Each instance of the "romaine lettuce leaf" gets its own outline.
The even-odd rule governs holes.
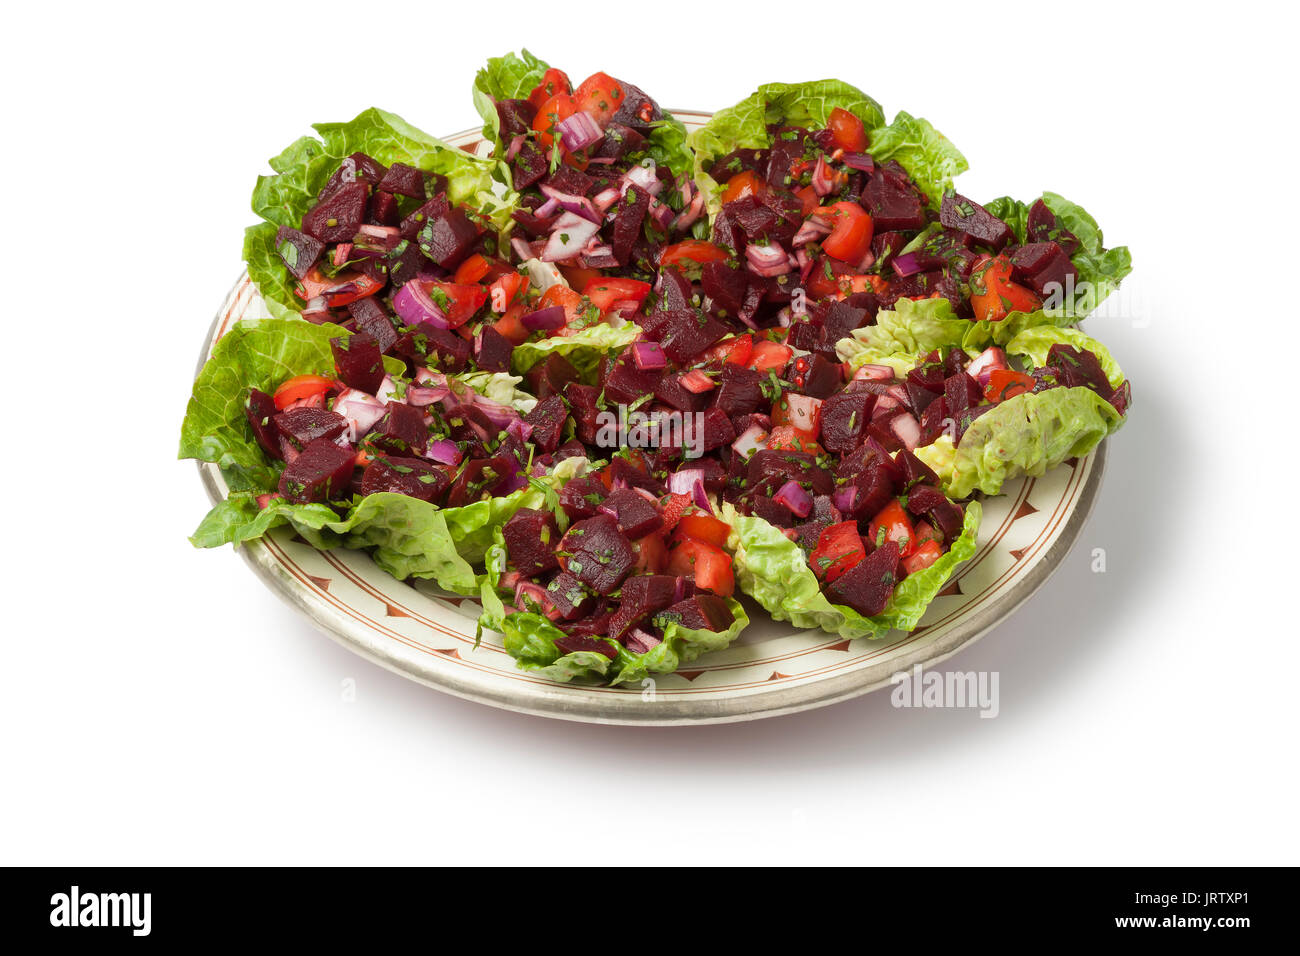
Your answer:
[[[950,436],[944,435],[930,445],[915,449],[917,456],[937,473],[949,497],[964,498],[977,489],[991,495],[1000,493],[1004,482],[1022,475],[1039,476],[1069,458],[1088,454],[1101,440],[1121,426],[1124,419],[1110,402],[1088,388],[1070,387],[1017,395],[979,417],[969,426],[954,449]]]
[[[914,117],[900,110],[891,124],[874,128],[868,127],[869,152],[877,162],[898,161],[937,210],[945,192],[952,188],[954,178],[969,168],[966,158],[947,138],[924,119]]]
[[[1012,355],[1023,355],[1030,359],[1034,367],[1046,366],[1051,346],[1058,344],[1069,345],[1095,354],[1112,387],[1117,388],[1124,382],[1124,376],[1122,370],[1107,348],[1099,341],[1076,328],[1060,328],[1042,326],[1026,328],[1007,342],[1006,351]]]
[[[302,136],[269,162],[276,175],[259,177],[252,198],[252,208],[265,222],[246,231],[244,254],[250,273],[274,317],[287,317],[299,312],[303,303],[293,293],[293,282],[274,248],[275,226],[300,227],[303,215],[315,204],[317,195],[345,157],[360,150],[387,166],[399,161],[447,177],[449,198],[455,203],[464,203],[491,219],[499,229],[507,225],[514,200],[512,192],[497,195],[493,188],[493,161],[477,158],[419,130],[395,114],[371,107],[347,123],[326,123],[313,126],[321,137]]]
[[[476,109],[484,121],[483,136],[494,145],[493,155],[501,156],[500,119],[495,107],[495,101],[507,99],[525,99],[542,81],[549,64],[533,55],[526,49],[522,49],[520,55],[510,52],[501,57],[489,58],[485,66],[477,72],[472,89],[473,100]]]
[[[1080,319],[1096,309],[1120,284],[1132,270],[1131,256],[1126,246],[1105,249],[1102,232],[1095,219],[1080,206],[1053,192],[1044,192],[1041,198],[1056,216],[1059,223],[1076,236],[1080,242],[1080,247],[1071,258],[1079,273],[1073,297],[1062,296],[1060,302],[1047,301],[1049,311]],[[1001,197],[983,205],[989,212],[1002,219],[1012,228],[1018,242],[1026,241],[1027,218],[1030,205],[1008,197]]]
[[[920,357],[933,350],[961,344],[971,325],[969,321],[958,317],[947,298],[918,300],[899,299],[893,310],[881,310],[877,315],[876,324],[854,330],[851,337],[840,340],[836,346],[837,355],[855,369],[867,364],[888,365],[901,375],[911,369]]]
[[[592,380],[601,359],[610,352],[620,350],[634,341],[639,333],[639,326],[630,322],[617,327],[604,323],[598,323],[567,336],[556,336],[522,343],[514,349],[512,357],[513,369],[520,374],[524,373],[553,353],[563,354],[582,374],[584,381]]]
[[[975,553],[977,529],[983,512],[979,501],[967,503],[962,532],[936,564],[899,582],[883,613],[869,618],[846,606],[832,603],[822,592],[819,581],[807,563],[803,550],[762,517],[740,515],[730,504],[724,505],[722,517],[733,528],[726,547],[733,553],[738,585],[778,620],[789,620],[798,627],[822,629],[846,638],[882,638],[890,629],[912,630],[958,564],[970,558]]]

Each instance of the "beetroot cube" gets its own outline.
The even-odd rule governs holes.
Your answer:
[[[677,579],[669,575],[635,575],[625,580],[620,592],[620,605],[607,627],[608,636],[622,641],[627,632],[651,615],[672,605],[677,591]]]
[[[566,569],[597,594],[606,595],[613,593],[632,568],[637,558],[628,538],[620,532],[614,518],[606,514],[599,514],[594,517],[575,523],[561,541],[559,550],[568,556]]]
[[[592,595],[575,575],[567,571],[561,571],[546,587],[547,597],[555,610],[562,619],[571,620],[581,617],[585,610],[591,606],[594,600]]]
[[[719,387],[716,392],[715,406],[730,416],[744,415],[756,412],[764,402],[762,387],[765,378],[762,373],[746,367],[729,364],[723,368]]]
[[[665,332],[660,340],[663,350],[669,359],[680,364],[689,364],[698,354],[716,343],[727,334],[727,328],[711,316],[691,310],[681,310],[670,313]]]
[[[393,319],[375,297],[371,296],[354,301],[346,307],[358,331],[366,333],[376,341],[381,351],[385,353],[390,351],[399,338],[399,333]]]
[[[479,238],[481,228],[471,220],[461,208],[457,207],[448,210],[422,227],[419,233],[419,248],[426,256],[445,269],[453,269],[465,259]]]
[[[532,392],[540,399],[564,393],[567,385],[578,380],[579,374],[576,368],[560,353],[551,353],[546,359],[534,366],[526,373],[525,378]]]
[[[604,391],[607,399],[613,403],[630,404],[653,393],[661,373],[653,371],[643,371],[637,368],[629,348],[613,363],[604,381]]]
[[[633,184],[611,210],[615,213],[611,240],[612,254],[619,266],[626,266],[631,257],[633,248],[640,237],[651,196]]]
[[[335,499],[349,486],[355,464],[355,453],[350,445],[343,447],[326,438],[319,438],[309,444],[285,467],[277,489],[285,499],[294,503],[322,502]]]
[[[844,455],[850,453],[861,444],[871,421],[871,410],[875,397],[867,390],[834,394],[825,399],[822,406],[821,441],[823,446],[834,453]]]
[[[317,196],[323,200],[345,184],[354,183],[372,187],[379,185],[386,173],[386,167],[364,152],[355,152],[343,160]]]
[[[502,530],[511,565],[525,575],[531,577],[544,573],[558,566],[556,550],[560,537],[554,516],[548,512],[536,509],[525,508],[519,510],[507,521]]]
[[[449,487],[450,480],[446,473],[428,460],[408,457],[382,457],[378,457],[365,469],[361,484],[361,494],[366,495],[382,492],[392,492],[432,502],[439,500]]]
[[[424,419],[424,412],[417,407],[397,402],[389,401],[383,416],[366,437],[367,442],[380,450],[401,456],[412,455],[423,455],[427,443],[428,431]]]
[[[330,243],[350,241],[356,234],[359,226],[364,222],[366,216],[368,192],[365,184],[360,181],[342,185],[320,202],[303,217],[303,231],[323,242]]]
[[[245,405],[245,413],[258,444],[273,458],[278,459],[282,457],[280,447],[281,436],[273,421],[278,412],[272,396],[257,389],[251,389]]]
[[[570,519],[575,521],[596,516],[599,506],[610,493],[598,476],[588,474],[578,477],[566,483],[560,491],[560,505]]]
[[[701,271],[701,284],[704,294],[710,298],[715,306],[730,316],[738,315],[743,305],[748,283],[744,269],[736,268],[724,261],[714,261],[705,264]]]
[[[1055,215],[1042,199],[1038,199],[1029,209],[1026,225],[1027,241],[1032,242],[1052,241],[1060,245],[1067,257],[1073,256],[1080,246],[1080,242],[1075,235],[1059,223]]]
[[[640,493],[629,488],[621,488],[613,491],[598,507],[598,511],[614,517],[620,530],[628,537],[635,539],[659,530],[663,523],[658,508]]]
[[[1011,241],[1013,235],[1009,226],[976,203],[959,194],[949,193],[941,201],[940,221],[944,226],[967,234],[976,242],[998,250]]]
[[[276,232],[275,244],[277,252],[287,268],[297,279],[303,279],[319,259],[326,246],[323,242],[296,229],[290,227],[280,226]]]
[[[834,480],[830,473],[817,465],[815,456],[802,452],[784,450],[760,449],[748,460],[746,476],[747,488],[757,494],[772,496],[789,480],[794,480],[815,495],[832,493],[834,489]]]
[[[330,343],[338,376],[342,382],[352,388],[371,394],[377,391],[385,375],[381,349],[377,341],[366,332],[358,332],[348,337],[341,336],[331,339]]]
[[[900,555],[899,547],[894,541],[886,541],[883,545],[870,553],[859,563],[826,586],[826,595],[832,602],[848,606],[868,617],[879,614],[884,611],[894,587]]]
[[[391,193],[405,196],[422,201],[426,198],[425,189],[424,174],[420,169],[401,163],[394,163],[388,170],[378,185],[378,189]]]
[[[395,227],[400,223],[401,217],[397,201],[393,195],[387,192],[377,191],[369,199],[367,209],[368,221],[378,225]]]
[[[568,413],[567,407],[561,397],[554,395],[539,401],[533,409],[524,416],[524,422],[532,427],[531,440],[544,452],[553,452],[559,447]]]
[[[670,622],[677,622],[680,626],[695,630],[705,630],[717,632],[725,631],[735,620],[733,613],[722,598],[708,593],[698,593],[673,605],[654,616],[654,622],[661,627]]]
[[[475,347],[475,362],[480,370],[498,372],[509,372],[514,345],[490,325],[485,325],[477,337]]]
[[[299,447],[303,447],[318,439],[332,440],[342,435],[348,428],[347,418],[322,408],[300,407],[286,410],[275,415],[272,419],[277,430]]]
[[[449,200],[443,195],[435,195],[401,221],[400,228],[401,237],[412,241],[416,239],[421,229],[431,222],[445,214],[450,208]]]

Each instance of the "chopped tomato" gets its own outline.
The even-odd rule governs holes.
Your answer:
[[[873,518],[868,527],[868,540],[873,547],[879,547],[887,541],[893,541],[898,545],[903,557],[907,557],[916,551],[916,534],[909,516],[899,501],[896,499],[887,505]]]
[[[571,82],[565,73],[559,69],[551,68],[546,71],[541,82],[530,94],[528,99],[533,106],[540,109],[545,102],[557,94],[567,94],[572,91]]]
[[[789,346],[764,339],[754,343],[750,356],[749,367],[761,372],[770,370],[779,372],[784,370],[793,354],[793,350]]]
[[[744,366],[748,364],[753,350],[753,338],[748,334],[727,338],[703,352],[705,361],[721,361],[725,364],[731,364]]]
[[[558,284],[550,287],[543,293],[536,306],[538,310],[553,306],[561,306],[565,309],[566,326],[576,325],[583,316],[583,296],[572,289]],[[564,334],[564,330],[560,330],[558,334]]]
[[[917,548],[914,553],[902,559],[902,564],[906,574],[911,575],[927,568],[934,564],[944,554],[942,546],[930,539]]]
[[[602,72],[597,72],[582,82],[574,93],[578,108],[589,114],[603,129],[610,121],[626,99],[626,90],[621,82]]]
[[[354,461],[356,466],[365,469],[375,460],[375,456],[372,450],[367,448],[362,448],[357,451]]]
[[[436,280],[428,280],[422,284],[434,301],[442,309],[451,328],[458,328],[471,318],[486,302],[489,293],[479,284],[466,284]]]
[[[526,305],[521,302],[516,302],[508,308],[501,318],[491,324],[495,330],[513,344],[517,345],[521,344],[528,339],[530,332],[522,323],[522,316],[528,311]]]
[[[932,541],[942,545],[944,540],[942,536],[927,522],[923,520],[914,522],[914,530],[918,547],[918,551],[926,543]]]
[[[293,403],[316,396],[322,396],[330,390],[336,387],[336,382],[332,379],[322,376],[309,374],[292,377],[280,385],[275,392],[273,398],[276,407],[282,410]]]
[[[998,403],[1024,393],[1032,391],[1036,384],[1035,378],[1027,374],[1009,369],[996,369],[991,373],[988,385],[985,390],[985,396],[991,403]]]
[[[666,573],[692,578],[697,587],[724,597],[730,596],[734,591],[734,575],[731,556],[720,548],[703,541],[686,537],[670,551]]]
[[[756,171],[745,169],[728,179],[720,197],[720,201],[723,205],[751,195],[761,197],[766,189],[766,184]]]
[[[318,268],[313,267],[297,286],[295,291],[298,296],[308,302],[315,298],[323,296],[329,307],[340,307],[374,294],[382,288],[384,283],[363,273],[355,272],[343,272],[330,279],[321,273]]]
[[[592,280],[584,289],[584,294],[592,304],[601,309],[602,313],[606,313],[621,303],[629,304],[632,312],[636,311],[652,289],[649,283],[635,279],[616,277],[602,277]]]
[[[543,103],[539,108],[533,123],[533,128],[537,133],[538,142],[545,148],[549,149],[553,142],[553,137],[560,123],[578,110],[575,100],[569,93],[565,92],[554,95]]]
[[[686,511],[692,504],[692,496],[687,494],[670,493],[661,501],[660,508],[664,531],[671,531]]]
[[[663,250],[660,261],[661,268],[675,266],[681,269],[691,264],[698,266],[714,261],[725,261],[730,255],[722,248],[708,241],[696,239],[689,239],[668,246]]]
[[[873,234],[873,222],[870,215],[857,202],[845,201],[821,208],[819,215],[832,222],[832,232],[822,241],[822,247],[826,254],[850,265],[860,263],[870,251]]]
[[[488,273],[490,266],[489,260],[480,253],[475,253],[466,259],[457,269],[453,277],[455,283],[463,284],[480,282]]]
[[[789,450],[818,455],[822,454],[822,449],[816,441],[792,426],[787,424],[778,426],[773,428],[767,440],[767,448],[774,450]]]
[[[854,520],[830,525],[821,532],[816,546],[809,556],[809,564],[819,578],[829,583],[861,562],[866,557],[866,550]]]
[[[708,543],[720,548],[724,547],[731,530],[730,525],[711,515],[703,512],[692,512],[681,517],[676,526],[674,534],[676,539],[691,538]]]
[[[492,311],[500,314],[505,312],[514,301],[525,293],[529,284],[528,279],[515,271],[511,270],[495,278],[488,287],[488,298]]]
[[[834,146],[847,152],[862,152],[867,149],[868,140],[864,124],[855,114],[841,108],[837,107],[832,109],[826,126],[831,133]]]
[[[561,264],[557,264],[560,272],[572,289],[583,289],[595,279],[604,278],[603,270]]]
[[[1032,312],[1042,307],[1042,301],[1034,292],[1012,281],[1012,266],[1007,257],[1000,255],[996,257],[983,257],[975,263],[970,279],[971,292],[970,301],[977,321],[1000,321],[1012,312]]]
[[[661,533],[653,533],[632,542],[636,557],[634,567],[637,571],[642,571],[648,573],[659,573],[665,569],[668,559],[668,551]]]

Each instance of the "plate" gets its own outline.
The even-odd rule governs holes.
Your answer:
[[[840,702],[890,684],[891,675],[918,665],[934,666],[980,638],[1024,603],[1056,570],[1083,528],[1103,480],[1105,442],[1089,455],[1069,461],[1043,476],[1008,483],[1003,495],[985,500],[976,556],[962,565],[912,633],[893,632],[882,640],[848,640],[774,621],[746,598],[752,622],[734,645],[639,685],[616,688],[556,683],[516,669],[498,634],[488,631],[476,648],[475,635],[482,608],[475,599],[449,596],[421,583],[404,584],[383,573],[363,551],[315,549],[286,527],[238,550],[267,585],[332,638],[367,659],[429,687],[469,700],[533,715],[605,724],[682,725],[742,721],[791,713]],[[255,286],[245,273],[231,291],[213,323],[200,355],[205,361],[215,343],[236,321],[267,316]],[[201,477],[215,504],[228,492],[216,466],[200,463]],[[482,141],[477,128],[445,139],[471,151]],[[709,113],[673,111],[690,129],[705,123]]]

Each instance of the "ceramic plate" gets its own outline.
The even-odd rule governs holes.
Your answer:
[[[674,725],[739,721],[790,713],[839,702],[887,685],[891,676],[916,664],[934,665],[986,634],[1031,596],[1058,567],[1084,525],[1103,478],[1105,442],[1089,455],[1066,463],[1042,477],[1011,482],[1001,496],[986,500],[976,555],[962,566],[911,633],[894,632],[883,640],[848,640],[774,621],[746,598],[752,623],[731,648],[706,655],[674,674],[657,676],[645,685],[615,688],[555,683],[516,669],[498,634],[489,631],[475,648],[475,629],[482,609],[475,599],[444,595],[422,584],[400,583],[379,570],[366,553],[346,550],[318,551],[284,527],[239,550],[262,580],[327,634],[365,658],[433,688],[471,700],[528,714],[609,724]],[[255,286],[245,274],[232,290],[214,322],[201,354],[205,361],[217,339],[237,321],[267,315]],[[201,464],[200,473],[214,503],[227,491],[216,466]],[[450,143],[473,150],[482,139],[478,129],[446,138]],[[675,110],[689,129],[701,125],[709,114]]]

